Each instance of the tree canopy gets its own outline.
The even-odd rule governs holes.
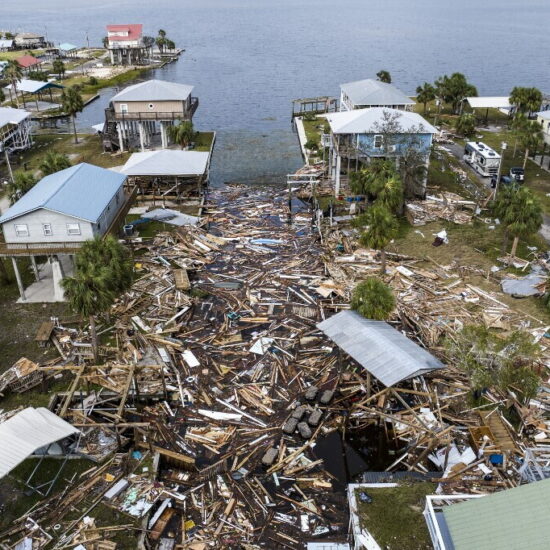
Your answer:
[[[49,151],[42,160],[39,166],[40,171],[42,172],[43,176],[46,176],[70,167],[71,163],[69,159],[66,155],[58,153],[54,151]]]
[[[426,113],[427,103],[434,100],[436,96],[436,91],[435,87],[431,84],[426,82],[421,86],[416,87],[416,97],[417,101],[423,104],[424,108],[424,113]]]
[[[376,75],[378,80],[385,83],[391,83],[392,81],[391,75],[389,71],[384,70],[380,70]]]
[[[387,320],[391,314],[395,307],[395,298],[392,289],[377,277],[371,277],[359,283],[352,292],[351,308],[367,319],[382,320]]]
[[[76,129],[76,117],[84,108],[84,101],[79,91],[74,87],[75,86],[63,89],[61,97],[61,105],[64,112],[72,118],[73,123],[74,139],[75,143],[78,143],[78,139]]]
[[[25,172],[19,171],[14,173],[14,177],[13,182],[9,182],[6,189],[9,202],[11,206],[16,202],[36,184],[36,179],[31,172]]]
[[[461,73],[454,73],[450,76],[444,75],[438,78],[435,83],[436,95],[441,98],[444,102],[451,104],[454,113],[458,113],[460,104],[464,98],[478,95],[477,88],[468,82],[465,76]]]
[[[530,113],[539,110],[543,99],[542,92],[538,89],[534,87],[514,87],[511,92],[509,98],[510,104],[514,105],[519,113]]]
[[[180,146],[182,150],[189,145],[195,136],[195,133],[193,125],[191,121],[181,121],[175,125],[168,126],[167,132],[169,137],[172,141]]]
[[[476,133],[476,123],[474,115],[471,113],[463,113],[456,121],[455,128],[456,132],[461,135],[466,137],[470,137]]]

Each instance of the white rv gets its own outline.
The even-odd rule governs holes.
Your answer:
[[[481,142],[467,142],[466,144],[463,159],[469,164],[480,174],[485,177],[497,176],[499,167],[501,160],[501,156],[488,146]]]

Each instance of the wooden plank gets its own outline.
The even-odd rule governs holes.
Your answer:
[[[174,270],[175,285],[177,290],[188,290],[190,287],[190,283],[188,275],[187,270],[182,268],[183,269]]]
[[[50,339],[53,329],[55,325],[52,321],[46,321],[42,322],[39,328],[35,337],[35,341],[41,344],[47,343]]]

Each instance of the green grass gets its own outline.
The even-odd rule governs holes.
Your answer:
[[[209,152],[212,146],[214,138],[214,132],[197,132],[195,139],[195,146],[194,150],[202,152]]]
[[[0,530],[4,530],[9,527],[12,522],[25,514],[30,507],[42,500],[42,496],[29,490],[20,480],[26,480],[36,465],[38,459],[27,459],[12,471],[9,477],[3,478],[0,482],[0,500],[5,506],[4,512],[0,516]],[[91,468],[95,463],[84,459],[74,459],[67,462],[50,495],[53,495],[64,489],[67,484],[73,477]],[[52,479],[53,479],[61,463],[59,459],[44,459],[32,481],[35,486]]]
[[[0,60],[5,60],[7,61],[19,58],[26,55],[31,55],[36,57],[44,53],[45,50],[41,49],[36,49],[32,50],[20,50],[4,52],[0,52]]]
[[[381,548],[395,550],[427,550],[433,548],[427,527],[422,514],[425,504],[425,496],[434,493],[436,485],[432,483],[402,483],[396,488],[380,488],[358,489],[355,494],[364,490],[373,500],[370,504],[362,503],[357,496],[357,500],[361,526],[367,529],[373,536]]]
[[[176,228],[175,226],[167,224],[157,221],[152,221],[145,224],[140,224],[135,227],[138,232],[140,237],[145,238],[153,238],[157,233],[162,232],[170,231]],[[134,221],[141,218],[141,215],[137,214],[128,214],[125,219],[127,223]]]

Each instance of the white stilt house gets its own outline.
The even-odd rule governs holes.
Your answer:
[[[30,113],[24,110],[7,107],[0,107],[0,149],[9,154],[18,151],[28,149],[32,144],[31,124]]]
[[[110,151],[117,150],[124,151],[138,146],[142,151],[160,146],[165,150],[169,145],[167,128],[179,121],[191,121],[199,103],[198,98],[192,96],[193,86],[158,80],[149,80],[126,88],[114,96],[106,113],[105,123],[103,129],[103,139],[104,149]]]

